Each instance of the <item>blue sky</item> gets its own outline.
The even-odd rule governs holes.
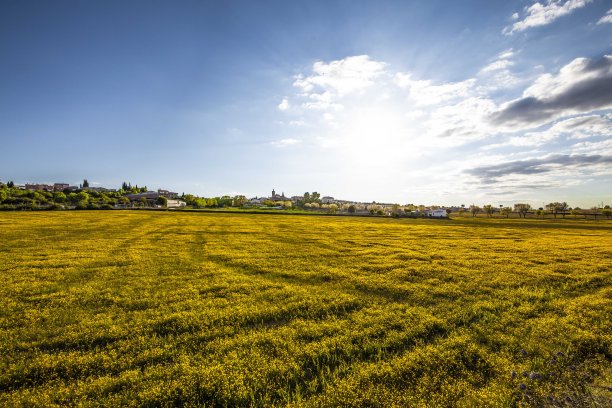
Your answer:
[[[118,187],[123,181],[209,196],[226,194],[267,195],[273,187],[290,195],[313,191],[343,199],[422,204],[510,204],[524,201],[540,206],[543,202],[562,201],[583,207],[612,202],[612,2],[599,0],[515,1],[243,1],[116,1],[5,1],[0,2],[0,180],[20,182],[69,182],[76,185],[84,178],[103,186]]]

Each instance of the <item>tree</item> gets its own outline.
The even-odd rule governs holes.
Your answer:
[[[243,207],[246,202],[247,201],[245,196],[243,195],[238,195],[233,197],[233,206],[238,207]]]
[[[566,212],[568,210],[568,206],[567,202],[561,202],[563,203],[558,203],[557,210],[561,213],[563,218],[565,218]]]
[[[528,204],[523,203],[519,203],[514,205],[514,211],[518,213],[519,213],[519,217],[527,218],[526,217],[527,213],[531,210],[531,206]]]
[[[315,202],[319,202],[320,200],[320,194],[317,192],[312,192],[311,197],[311,201]]]
[[[509,218],[510,213],[511,215],[512,209],[509,207],[502,207],[500,210],[500,212],[501,214],[506,216],[506,218]]]
[[[570,214],[574,216],[574,218],[578,218],[577,217],[580,213],[581,212],[577,209],[574,209],[570,211]]]
[[[104,204],[106,204],[110,203],[111,199],[106,193],[101,193],[99,197],[101,202]]]
[[[558,213],[561,213],[564,219],[565,215],[565,211],[566,212],[568,208],[568,204],[565,202],[554,202],[546,205],[546,209],[551,212],[554,216],[555,219]]]
[[[607,216],[605,217],[609,219],[612,214],[612,210],[610,209],[603,209],[602,211],[602,215]]]
[[[375,213],[380,210],[381,211],[382,211],[382,207],[380,205],[376,204],[372,204],[368,206],[368,209],[372,214]]]
[[[469,209],[473,217],[477,217],[475,216],[481,211],[480,207],[479,207],[475,205],[471,205]]]
[[[87,179],[84,179],[82,184],[82,188],[89,188],[89,184]]]
[[[347,210],[349,214],[354,214],[356,212],[356,208],[355,205],[350,205]]]
[[[62,192],[56,192],[54,193],[53,194],[53,201],[57,203],[61,203],[65,202],[67,198],[66,195]]]
[[[168,198],[161,196],[159,196],[156,201],[156,204],[163,207],[167,207]]]
[[[484,212],[486,213],[488,217],[492,217],[494,210],[493,206],[489,204],[483,206]]]
[[[14,183],[13,181],[9,181],[7,184],[7,187],[10,188],[14,188]]]
[[[118,203],[122,205],[123,206],[129,206],[131,202],[127,197],[126,197],[123,196],[118,199]]]
[[[87,203],[89,200],[89,194],[86,192],[82,191],[76,194],[77,201]]]

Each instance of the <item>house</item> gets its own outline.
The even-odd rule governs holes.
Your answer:
[[[81,190],[87,191],[100,193],[109,192],[114,192],[117,190],[115,189],[110,189],[102,187],[85,187]]]
[[[165,197],[169,199],[174,199],[178,198],[178,193],[169,191],[170,190],[158,189],[157,191],[159,195]]]
[[[166,203],[167,208],[179,208],[184,207],[186,206],[186,202],[181,200],[175,199],[167,199],[167,205]]]
[[[28,183],[24,185],[26,190],[37,191],[41,190],[48,191],[50,192],[54,190],[54,186],[53,185],[43,184],[32,184]]]
[[[53,187],[53,191],[57,192],[61,192],[70,187],[68,183],[54,183]]]
[[[429,210],[425,213],[429,217],[439,218],[443,218],[447,217],[447,213],[445,209],[437,209],[433,210]]]
[[[263,198],[254,197],[256,198],[252,198],[246,202],[248,203],[246,204],[253,205],[260,205],[264,203],[267,199],[262,197]]]
[[[125,195],[130,201],[135,202],[133,201],[138,201],[144,198],[149,202],[152,203],[160,197],[160,194],[156,192],[152,191],[147,191],[147,192],[135,194],[129,194]]]
[[[326,204],[334,203],[335,201],[334,197],[329,196],[325,196],[321,198],[321,203]]]

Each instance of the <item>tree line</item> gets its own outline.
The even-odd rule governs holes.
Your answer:
[[[24,190],[16,187],[13,181],[5,183],[0,182],[0,210],[32,210],[47,209],[51,210],[68,209],[109,209],[132,206],[131,200],[125,195],[146,192],[148,187],[133,186],[124,182],[121,189],[114,191],[98,191],[91,188],[88,180],[84,179],[77,189],[65,189],[61,191],[31,190]]]
[[[0,210],[77,209],[107,209],[155,206],[165,207],[168,199],[161,196],[154,201],[143,197],[133,202],[126,195],[148,192],[147,186],[139,187],[128,182],[123,182],[120,189],[115,191],[100,191],[90,188],[86,178],[77,190],[67,189],[61,191],[25,190],[15,187],[14,182],[0,183]],[[285,209],[315,210],[330,213],[344,212],[350,214],[387,215],[397,217],[423,216],[427,209],[434,210],[442,207],[407,204],[403,206],[397,205],[381,205],[374,202],[370,204],[358,203],[350,204],[322,203],[320,192],[305,192],[303,196],[294,202],[287,199],[266,200],[261,204],[266,207],[279,207]],[[612,217],[612,210],[609,205],[587,209],[571,207],[565,202],[552,202],[540,208],[532,208],[531,204],[517,203],[512,207],[504,206],[496,207],[490,204],[481,206],[473,205],[459,209],[459,214],[468,213],[475,217],[482,213],[491,218],[495,213],[509,218],[512,213],[522,218],[534,216],[543,218],[548,215],[559,217],[573,216]],[[248,201],[244,195],[212,197],[202,197],[184,193],[179,197],[191,208],[210,208],[247,207]],[[452,210],[446,209],[449,214]]]
[[[467,210],[474,217],[481,213],[483,213],[490,217],[497,212],[507,218],[514,212],[521,218],[525,218],[529,215],[534,215],[543,218],[548,214],[553,215],[554,219],[558,216],[565,218],[567,214],[575,217],[582,216],[592,216],[596,218],[599,216],[604,216],[609,219],[612,215],[612,209],[608,204],[602,208],[595,206],[588,209],[583,209],[579,207],[571,207],[565,202],[552,202],[542,207],[534,208],[529,204],[525,203],[520,203],[514,204],[514,208],[501,206],[499,209],[489,204],[480,207],[472,204]]]

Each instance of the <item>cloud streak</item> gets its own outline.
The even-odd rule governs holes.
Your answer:
[[[557,0],[550,0],[544,4],[537,2],[531,6],[525,9],[525,15],[523,19],[517,21],[510,26],[504,28],[502,33],[506,35],[511,35],[528,29],[534,27],[542,26],[550,24],[559,18],[572,12],[577,9],[584,7],[592,1],[590,0],[569,0],[565,1]],[[513,16],[515,18],[516,12]]]
[[[607,11],[607,13],[598,20],[597,25],[605,24],[608,23],[612,23],[612,9],[611,9]]]
[[[594,110],[612,108],[612,56],[606,56],[598,60],[592,60],[585,58],[578,58],[562,68],[558,75],[545,74],[539,77],[532,86],[525,90],[522,97],[504,104],[490,118],[491,124],[515,129],[534,127],[547,123],[555,119],[573,114],[588,112]]]
[[[612,116],[608,115],[590,115],[576,117],[557,122],[547,130],[536,132],[528,132],[523,136],[512,136],[508,142],[492,147],[513,146],[541,146],[559,138],[564,135],[571,139],[583,139],[593,137],[609,136],[612,132]]]
[[[573,168],[578,168],[598,166],[604,166],[609,172],[612,167],[612,156],[606,155],[562,155],[558,154],[542,158],[538,158],[523,160],[509,161],[504,163],[493,165],[486,165],[467,170],[464,172],[478,178],[482,184],[493,184],[498,182],[503,178],[513,175],[520,175],[525,176],[553,172],[561,167],[565,170]]]

